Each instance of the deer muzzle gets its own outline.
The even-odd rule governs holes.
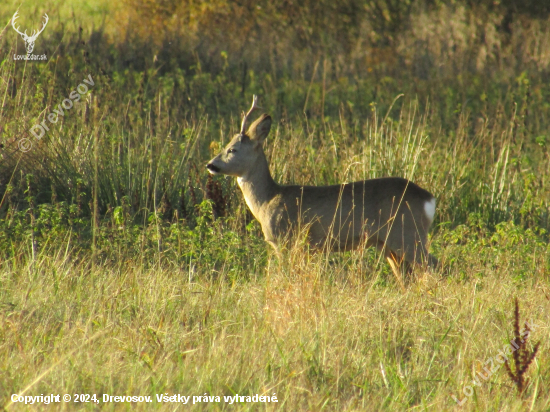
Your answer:
[[[218,167],[211,163],[210,163],[206,166],[208,170],[211,174],[216,174],[220,173],[220,169]]]

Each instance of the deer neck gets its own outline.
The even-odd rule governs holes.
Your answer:
[[[252,168],[244,175],[237,179],[239,187],[243,193],[246,203],[254,216],[259,219],[264,208],[269,202],[279,191],[279,185],[273,179],[270,173],[268,164],[265,155],[262,151]]]

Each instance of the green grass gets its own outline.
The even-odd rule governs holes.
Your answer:
[[[45,11],[51,21],[34,48],[49,57],[45,64],[14,62],[10,56],[24,45],[10,26],[0,38],[3,54],[0,76],[0,405],[8,410],[53,410],[48,406],[10,404],[11,394],[95,394],[152,396],[152,404],[63,404],[66,410],[176,410],[178,404],[157,402],[155,394],[221,396],[221,402],[190,406],[197,410],[435,410],[459,410],[452,396],[463,399],[463,390],[513,336],[514,297],[520,300],[521,319],[537,324],[526,346],[541,342],[538,354],[527,372],[530,382],[521,397],[503,368],[476,386],[460,410],[541,411],[550,410],[548,339],[550,295],[550,182],[549,63],[542,50],[549,20],[514,20],[511,35],[493,31],[498,13],[444,5],[417,11],[387,48],[358,37],[352,47],[319,50],[316,43],[292,48],[292,29],[261,44],[251,42],[238,57],[239,35],[196,44],[191,24],[151,40],[125,23],[129,7],[90,1],[84,9],[71,2],[51,2],[21,6],[21,25],[37,23]],[[264,240],[258,223],[251,217],[233,178],[208,179],[204,165],[234,134],[252,93],[260,94],[262,107],[276,119],[264,148],[277,182],[322,185],[385,176],[407,176],[436,195],[438,204],[429,250],[443,263],[439,271],[414,274],[403,294],[382,257],[373,250],[312,255],[298,242],[278,260]],[[26,131],[44,118],[90,74],[96,84],[39,142]],[[228,405],[222,396],[275,395],[278,403]],[[1,4],[0,15],[7,22],[19,4]],[[490,53],[480,61],[480,47],[499,45],[500,58]],[[33,149],[20,152],[18,140],[29,137]],[[477,13],[485,17],[486,25],[468,18]],[[457,24],[451,37],[447,23]],[[289,55],[277,58],[286,46]]]

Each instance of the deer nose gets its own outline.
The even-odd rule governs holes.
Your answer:
[[[211,163],[210,163],[205,167],[212,173],[219,173],[220,171],[220,169],[216,166]]]

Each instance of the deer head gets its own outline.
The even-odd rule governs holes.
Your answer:
[[[45,20],[42,27],[39,31],[35,30],[33,31],[32,35],[28,36],[26,30],[23,34],[15,25],[15,21],[19,16],[17,10],[12,18],[12,26],[16,32],[20,34],[25,42],[25,46],[27,51],[27,54],[31,54],[34,48],[35,41],[39,35],[45,28],[49,20],[48,14],[43,15]]]
[[[242,112],[243,118],[240,133],[236,134],[222,152],[208,163],[207,168],[211,174],[222,174],[241,177],[254,170],[254,166],[259,157],[265,160],[263,153],[262,144],[270,131],[271,123],[271,117],[265,114],[259,118],[246,129],[247,123],[252,112],[257,109],[260,109],[257,104],[257,96],[254,94],[251,109],[246,114]]]

